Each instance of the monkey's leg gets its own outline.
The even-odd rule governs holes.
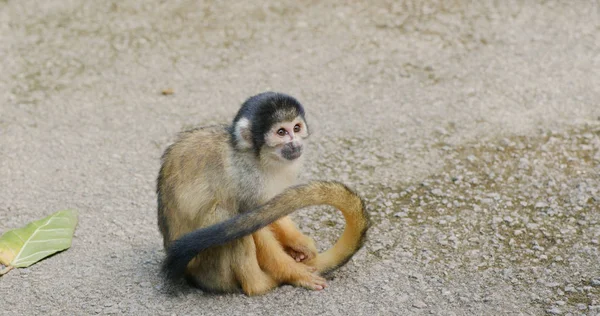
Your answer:
[[[236,278],[240,284],[244,293],[250,296],[263,294],[269,291],[279,285],[276,280],[262,270],[259,265],[257,257],[256,247],[252,236],[246,236],[236,243],[232,252],[234,254],[232,268]]]
[[[285,252],[269,227],[266,227],[256,232],[252,235],[256,246],[256,251],[259,265],[263,269],[279,282],[283,283],[287,283],[315,290],[320,290],[326,287],[326,280],[315,273],[315,268],[297,262]]]
[[[276,237],[283,246],[286,251],[298,262],[314,258],[318,252],[313,239],[303,234],[297,227],[290,217],[286,216],[271,224],[270,226]]]

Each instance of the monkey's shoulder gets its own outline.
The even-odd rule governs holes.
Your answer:
[[[209,125],[186,130],[178,134],[178,142],[195,141],[195,142],[218,141],[222,141],[226,140],[230,138],[229,127],[228,125]]]
[[[176,140],[173,144],[173,146],[185,151],[194,151],[192,152],[204,151],[208,149],[213,150],[217,150],[229,143],[231,135],[228,131],[228,126],[224,125],[212,125],[210,126],[200,127],[184,131],[179,134]]]
[[[229,155],[229,145],[230,135],[225,125],[215,125],[196,128],[179,133],[177,139],[163,152],[162,160],[165,166],[176,165],[180,168],[194,168],[198,167],[197,162],[202,161],[203,165],[212,161],[218,161]]]

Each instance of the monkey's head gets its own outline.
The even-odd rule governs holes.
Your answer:
[[[234,148],[241,151],[253,150],[257,157],[289,162],[297,160],[303,153],[303,142],[309,134],[303,107],[295,98],[281,93],[266,92],[251,97],[244,102],[233,121],[230,131]]]

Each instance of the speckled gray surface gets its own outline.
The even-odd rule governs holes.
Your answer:
[[[128,314],[285,315],[369,315],[598,314],[600,309],[600,6],[596,1],[452,1],[452,6],[432,1],[374,1],[351,4],[310,1],[228,5],[211,1],[0,1],[0,233],[63,208],[77,208],[81,215],[72,248],[26,269],[15,270],[0,279],[0,313],[8,315]],[[284,286],[265,296],[251,298],[240,295],[213,296],[191,289],[174,298],[163,293],[157,272],[163,253],[156,223],[154,186],[160,155],[178,131],[192,126],[230,121],[243,99],[266,89],[291,93],[305,104],[314,133],[303,179],[343,180],[365,197],[374,221],[368,243],[347,266],[339,270],[325,291],[315,292]],[[318,207],[296,213],[300,226],[326,248],[344,225],[339,214]],[[176,94],[164,97],[160,91],[172,88]]]

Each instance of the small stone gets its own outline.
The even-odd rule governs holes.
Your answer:
[[[485,204],[488,204],[489,205],[493,203],[493,200],[488,198],[484,198],[480,200],[482,201],[481,202]]]
[[[560,306],[564,306],[566,304],[565,301],[560,301],[562,300],[558,301],[557,300],[556,305]]]
[[[412,279],[421,280],[423,279],[423,275],[422,275],[418,273],[411,273],[411,274],[407,276]]]
[[[515,230],[513,234],[516,236],[518,236],[522,234],[523,232],[523,230],[522,229],[518,229],[516,230]]]
[[[400,303],[404,303],[404,302],[408,301],[409,297],[409,296],[405,294],[403,295],[402,295],[396,298],[396,301]]]
[[[377,243],[379,244],[376,244],[371,247],[371,251],[376,252],[385,248],[383,244]]]
[[[442,135],[446,136],[449,135],[448,131],[441,127],[437,127],[435,130]],[[431,66],[428,66],[425,68],[429,67]]]
[[[394,214],[394,217],[406,217],[408,214],[405,212],[398,212]]]
[[[548,204],[543,202],[538,202],[535,204],[535,208],[543,208],[548,207]]]
[[[600,287],[600,277],[596,278],[595,278],[591,280],[591,285],[595,287]]]
[[[440,189],[435,189],[431,191],[432,194],[436,196],[443,196],[443,191]]]
[[[554,315],[558,315],[562,314],[562,312],[558,307],[554,307],[552,308],[547,310],[548,313]]]
[[[412,306],[419,309],[422,309],[427,307],[427,304],[419,300],[418,300],[414,302],[413,302]]]
[[[518,168],[521,169],[527,169],[529,165],[529,162],[527,158],[521,158],[520,160],[519,158],[519,163]]]
[[[533,229],[532,230],[538,229],[539,225],[540,224],[532,223],[528,223],[527,225],[526,223],[526,227],[529,229]]]
[[[477,158],[473,155],[469,155],[467,158],[467,159],[469,162],[473,162],[477,160]]]
[[[585,310],[587,309],[587,305],[582,303],[580,303],[576,305],[577,307],[577,309],[581,310]]]

